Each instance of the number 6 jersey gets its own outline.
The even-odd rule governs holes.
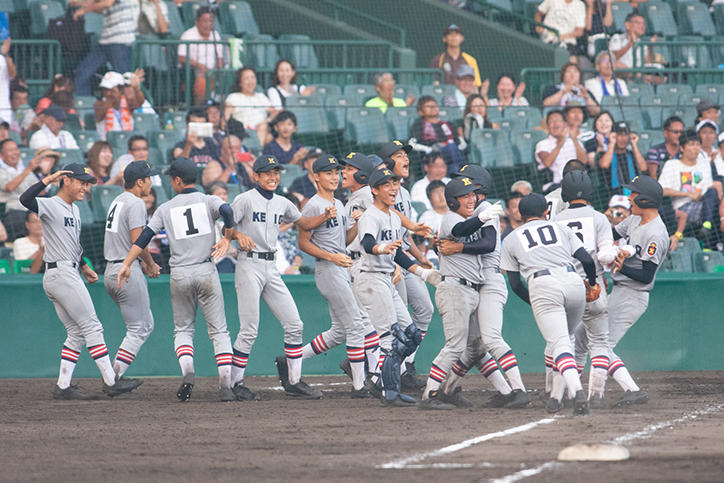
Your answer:
[[[530,277],[539,270],[557,268],[573,265],[573,253],[583,246],[580,240],[573,231],[552,221],[532,220],[519,227],[509,234],[503,241],[500,268],[506,271],[519,271],[528,283]]]
[[[219,218],[219,207],[225,203],[219,197],[203,194],[194,189],[190,189],[176,195],[169,201],[160,205],[148,223],[148,227],[157,234],[165,228],[168,237],[171,256],[169,262],[170,267],[191,265],[204,262],[209,259],[215,240],[214,221]]]
[[[610,222],[605,215],[597,211],[590,205],[574,204],[553,216],[552,220],[571,229],[581,241],[585,249],[593,259],[596,266],[596,272],[597,276],[602,275],[603,270],[597,256],[597,252],[599,248],[613,244],[613,236]],[[578,260],[574,260],[577,273],[583,277],[586,277],[581,264]]]

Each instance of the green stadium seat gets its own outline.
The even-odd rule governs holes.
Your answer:
[[[683,94],[693,94],[693,90],[691,86],[687,84],[677,84],[672,83],[668,84],[658,84],[656,91],[656,95],[663,97],[667,104],[672,105],[678,105],[678,98]]]
[[[22,145],[22,139],[20,133],[15,131],[8,131],[8,138],[14,141],[18,146]]]
[[[24,273],[30,273],[30,269],[33,262],[31,258],[30,260],[14,260],[13,265],[13,273],[17,274]]]
[[[427,207],[424,202],[416,201],[411,201],[411,203],[413,210],[417,213],[418,217],[427,211]]]
[[[443,107],[441,106],[439,110],[439,118],[452,124],[456,123],[462,119],[462,112],[461,108],[455,107]]]
[[[158,169],[161,167],[166,165],[166,161],[164,156],[159,148],[151,146],[149,146],[149,153],[147,159],[147,161],[153,168]]]
[[[115,198],[123,192],[123,187],[116,185],[96,185],[91,187],[91,206],[93,211],[93,215],[96,220],[104,220],[106,217],[108,209]]]
[[[374,145],[383,143],[387,141],[389,136],[383,113],[377,108],[352,108],[347,110],[346,120],[345,139],[363,145]]]
[[[169,130],[169,132],[175,132],[178,140],[181,140],[186,129],[186,123],[187,111],[177,111],[169,112],[167,111],[163,117],[163,123],[164,127],[170,119],[174,129],[175,130]]]
[[[219,15],[221,22],[223,33],[231,35],[256,34],[260,33],[259,27],[254,18],[252,10],[248,2],[244,1],[228,1],[219,3]]]
[[[335,130],[345,129],[346,125],[346,114],[348,109],[356,105],[352,98],[342,95],[332,95],[325,98],[325,109],[328,121],[329,128]]]
[[[149,144],[159,149],[164,158],[164,164],[170,164],[172,154],[171,151],[178,141],[178,134],[174,131],[163,130],[151,133],[149,137]]]
[[[142,43],[140,46],[140,65],[144,65],[144,69],[151,69],[157,72],[165,72],[169,71],[169,63],[168,58],[170,54],[167,50],[169,46],[164,47],[163,45],[156,43]],[[153,35],[138,35],[137,40],[151,39],[153,40],[158,38]]]
[[[662,122],[666,119],[671,116],[679,116],[684,122],[684,126],[688,127],[694,126],[698,114],[695,106],[685,107],[680,107],[675,107],[662,108]]]
[[[83,126],[81,125],[80,118],[79,114],[68,114],[68,116],[64,123],[63,129],[64,129],[72,133],[75,131],[83,130]]]
[[[300,176],[304,173],[304,169],[300,166],[295,164],[288,164],[284,166],[284,170],[280,174],[280,185],[285,188],[289,188],[294,180]]]
[[[15,13],[16,9],[15,1],[11,0],[0,0],[0,12],[4,12],[8,14],[9,15],[13,13]]]
[[[295,65],[297,69],[315,69],[319,68],[319,62],[314,47],[306,42],[310,41],[310,37],[306,35],[283,34],[278,37],[280,41],[298,42],[297,44],[291,43],[284,43],[280,44],[279,49],[281,57],[285,59],[289,59]]]
[[[318,103],[318,99],[304,96],[295,96],[287,98],[286,108],[294,113],[297,118],[297,134],[325,133],[329,131],[324,108]]]
[[[702,253],[702,248],[700,243],[698,239],[693,237],[683,237],[679,242],[675,251],[683,253],[688,253],[694,264],[695,270],[700,271],[697,267],[696,255]]]
[[[712,57],[708,45],[704,43],[702,37],[694,36],[681,36],[676,39],[685,42],[691,42],[690,44],[674,47],[675,56],[674,60],[678,66],[687,68],[708,69],[712,68]]]
[[[417,100],[420,96],[420,91],[417,85],[411,84],[396,84],[394,91],[394,96],[406,100],[408,95],[412,94]]]
[[[502,130],[483,129],[472,131],[470,142],[471,150],[471,163],[491,168],[504,167],[511,167],[515,165],[515,161],[512,148],[506,132]]]
[[[623,106],[623,113],[617,108],[609,110],[613,116],[615,121],[621,121],[625,120],[629,125],[632,131],[639,132],[647,128],[647,122],[644,117],[640,108],[635,106]]]
[[[693,94],[682,94],[678,100],[678,106],[683,107],[695,106],[704,99],[704,96],[695,93]]]
[[[649,143],[649,147],[654,145],[663,143],[665,140],[662,129],[653,129],[651,130],[642,131],[639,135],[641,136],[646,135]]]
[[[362,107],[367,100],[377,96],[377,92],[375,90],[373,85],[367,84],[348,84],[344,86],[343,95],[349,99],[352,103],[348,105],[355,107]]]
[[[698,84],[695,90],[695,94],[702,96],[704,98],[708,98],[713,100],[717,100],[720,94],[724,92],[724,84]]]
[[[339,85],[333,84],[314,84],[315,90],[311,97],[315,97],[319,99],[320,104],[324,104],[324,98],[327,96],[338,95],[336,96],[342,95],[342,91]]]
[[[613,2],[611,6],[613,21],[612,29],[616,32],[625,33],[625,18],[634,10],[630,3],[626,2]]]
[[[183,33],[186,29],[180,14],[178,6],[171,0],[167,0],[166,3],[168,11],[169,35],[174,38],[179,38]]]
[[[152,113],[136,113],[133,115],[134,123],[134,131],[137,131],[143,133],[143,135],[147,137],[152,132],[161,130],[159,119],[157,115]]]
[[[0,259],[0,274],[12,274],[13,272],[13,268],[11,265],[10,260],[6,259]]]
[[[508,107],[503,112],[503,119],[525,119],[525,124],[524,129],[531,129],[541,124],[542,116],[539,109],[535,107]],[[501,112],[495,108],[488,109],[488,117],[492,120],[491,114],[495,112]]]
[[[262,146],[256,133],[251,132],[247,137],[243,139],[243,145],[247,150],[252,151],[258,153],[262,151]]]
[[[699,35],[707,37],[712,37],[718,34],[708,7],[704,3],[698,2],[682,2],[678,4],[678,15],[679,27],[682,34],[689,35]]]
[[[648,1],[639,5],[639,11],[645,16],[647,23],[647,32],[662,35],[666,37],[675,37],[680,33],[670,6],[668,3],[656,1]]]
[[[659,129],[662,125],[662,110],[666,101],[662,97],[653,95],[645,94],[640,98],[640,109],[647,121],[647,123],[650,129]],[[673,107],[672,104],[666,107]]]
[[[521,131],[519,132],[513,131],[510,135],[511,142],[513,146],[513,150],[515,157],[516,163],[521,165],[533,163],[535,162],[535,146],[542,138],[535,133],[543,133],[543,138],[546,134],[542,131]]]
[[[81,220],[81,224],[84,226],[88,226],[92,225],[96,221],[105,221],[105,212],[100,219],[96,220],[92,209],[87,199],[82,199],[84,200],[75,203],[79,209]]]
[[[81,130],[72,132],[76,141],[80,148],[83,153],[87,153],[95,142],[99,141],[100,137],[97,131],[91,131]]]
[[[651,96],[655,95],[655,91],[653,86],[649,84],[644,84],[628,83],[627,85],[629,92],[630,96],[636,95],[640,97],[646,94]]]
[[[31,23],[30,28],[32,35],[38,37],[44,37],[47,31],[48,25],[50,20],[63,15],[65,11],[62,3],[54,0],[38,0],[30,3],[29,6]]]
[[[510,119],[504,118],[496,122],[501,130],[504,130],[508,134],[509,139],[512,131],[523,131],[527,128],[526,124],[526,120],[523,118],[512,118]]]
[[[20,150],[20,158],[23,163],[23,164],[28,165],[27,164],[34,156],[34,149],[30,148],[25,148],[21,147]]]
[[[439,85],[427,85],[423,87],[421,94],[423,96],[432,96],[437,100],[438,104],[442,105],[443,99],[446,95],[454,95],[456,89],[457,89],[455,85],[441,84]]]
[[[688,252],[684,252],[677,250],[676,251],[670,252],[668,257],[670,258],[672,265],[672,271],[677,272],[690,273],[694,272],[694,266],[692,258]]]
[[[714,272],[716,267],[724,266],[724,253],[717,251],[708,251],[704,252],[694,254],[695,267],[698,272],[703,272],[710,273]]]
[[[237,196],[245,191],[244,186],[237,184],[228,183],[227,185],[228,199],[230,203],[234,200]]]
[[[410,127],[417,117],[417,110],[413,107],[406,108],[388,108],[386,112],[385,117],[391,137],[395,139],[408,139],[410,136]]]
[[[54,150],[61,154],[61,158],[58,162],[59,165],[62,166],[69,163],[77,163],[85,165],[86,163],[83,153],[80,149],[56,149]]]
[[[254,67],[258,70],[273,70],[280,57],[275,44],[271,35],[263,34],[248,34],[244,36],[246,53],[245,55],[247,64]]]
[[[106,134],[107,141],[111,144],[112,148],[124,153],[128,151],[128,139],[132,136],[138,134],[142,134],[141,132],[133,131],[111,131]]]
[[[100,39],[103,27],[103,15],[98,13],[89,12],[84,15],[84,31],[90,38],[93,45]]]

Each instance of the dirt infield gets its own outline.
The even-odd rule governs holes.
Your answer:
[[[179,379],[147,379],[138,392],[117,398],[85,402],[51,401],[52,380],[0,380],[0,480],[5,481],[252,481],[256,480],[319,481],[520,481],[652,481],[722,481],[724,473],[724,372],[635,373],[642,386],[648,388],[652,399],[648,405],[596,411],[587,417],[572,417],[570,409],[551,419],[536,396],[536,405],[522,410],[479,409],[425,412],[412,409],[387,409],[374,400],[349,400],[350,386],[343,377],[310,377],[306,380],[324,390],[325,398],[319,401],[292,400],[274,388],[273,378],[249,378],[247,384],[262,395],[261,402],[218,403],[214,379],[198,379],[191,402],[182,405],[174,398]],[[632,459],[617,463],[554,463],[559,450],[578,442],[613,442],[627,445]],[[465,381],[466,396],[479,405],[492,394],[485,380],[473,373]],[[80,380],[81,387],[100,396],[100,380]],[[531,374],[523,377],[533,391],[541,388],[543,376]],[[613,381],[609,382],[608,400],[613,403],[620,394]]]

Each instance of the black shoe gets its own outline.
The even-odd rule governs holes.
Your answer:
[[[425,388],[426,383],[418,380],[416,371],[414,363],[405,363],[405,371],[401,375],[401,389],[408,391],[417,391]]]
[[[564,408],[564,406],[563,402],[551,397],[546,404],[546,411],[549,413],[553,414],[558,412]]]
[[[643,390],[637,391],[626,391],[618,401],[614,404],[614,408],[626,406],[633,404],[644,404],[648,402],[648,395],[647,391]]]
[[[357,390],[353,388],[351,391],[350,396],[352,399],[359,399],[372,398],[374,397],[367,388],[364,387],[358,390]]]
[[[455,406],[442,400],[439,395],[439,391],[430,391],[428,399],[423,399],[417,403],[417,408],[421,410],[450,410],[455,408]]]
[[[319,390],[311,388],[308,384],[301,380],[299,382],[293,385],[289,384],[285,389],[286,393],[292,396],[309,399],[321,399],[323,396],[322,392]]]
[[[275,362],[277,369],[280,382],[285,391],[289,391],[290,385],[288,375],[288,368],[287,363],[286,356],[280,356],[275,359]]]
[[[349,359],[344,359],[340,364],[339,366],[343,373],[347,375],[350,379],[353,379],[351,365]]]
[[[235,395],[233,391],[230,387],[220,387],[219,390],[219,395],[220,401],[225,402],[235,401],[237,400]]]
[[[236,400],[242,401],[243,400],[254,400],[257,398],[256,394],[247,387],[240,381],[233,386],[232,390]]]
[[[451,394],[447,394],[438,390],[438,395],[439,399],[446,403],[451,404],[459,408],[469,408],[473,406],[473,404],[462,396],[462,388],[458,386],[454,388]]]
[[[67,388],[63,389],[56,385],[53,392],[53,399],[58,400],[86,400],[91,399],[76,385],[71,385]]]
[[[586,394],[583,390],[578,390],[575,395],[574,400],[574,406],[573,415],[588,415],[590,411],[588,401]]]
[[[136,379],[130,379],[120,378],[116,380],[115,385],[109,386],[104,383],[103,386],[103,392],[110,397],[114,397],[122,394],[130,392],[137,388],[142,382]]]
[[[589,407],[592,409],[605,409],[605,401],[603,395],[593,394],[589,399]]]
[[[531,401],[530,397],[526,391],[519,389],[512,390],[510,400],[503,407],[513,409],[518,409],[523,408],[529,405]]]
[[[192,390],[194,386],[192,383],[188,383],[184,382],[178,390],[176,395],[178,399],[182,402],[187,402],[191,398]]]
[[[508,403],[512,401],[513,397],[514,397],[512,392],[507,394],[503,394],[499,392],[492,396],[487,402],[483,404],[483,407],[490,408],[501,408],[505,407]]]
[[[372,380],[372,376],[368,375],[364,383],[364,388],[368,390],[371,395],[376,398],[382,398],[382,391],[379,385]]]

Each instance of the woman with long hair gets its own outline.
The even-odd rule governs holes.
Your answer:
[[[111,171],[114,161],[113,151],[111,145],[105,141],[97,141],[91,147],[87,155],[88,158],[87,165],[91,175],[96,177],[99,180],[99,184],[112,185],[110,184],[122,185],[123,175],[123,170],[119,171],[115,176],[111,177]]]
[[[468,97],[463,113],[463,121],[462,126],[458,127],[458,134],[462,136],[468,142],[473,130],[480,129],[499,129],[498,124],[492,122],[488,119],[487,112],[487,106],[483,97],[478,94],[474,94]]]
[[[243,67],[236,72],[234,86],[234,91],[226,97],[224,116],[227,121],[231,117],[243,123],[246,130],[256,131],[260,144],[264,145],[271,141],[269,122],[274,118],[279,111],[273,107],[268,97],[260,92],[256,92],[257,82],[257,73],[252,67]]]
[[[273,72],[272,79],[272,85],[267,91],[267,95],[273,106],[277,109],[284,109],[287,97],[300,95],[305,96],[311,96],[315,90],[314,86],[297,85],[297,73],[294,65],[289,61],[285,59],[281,59],[277,63]]]

